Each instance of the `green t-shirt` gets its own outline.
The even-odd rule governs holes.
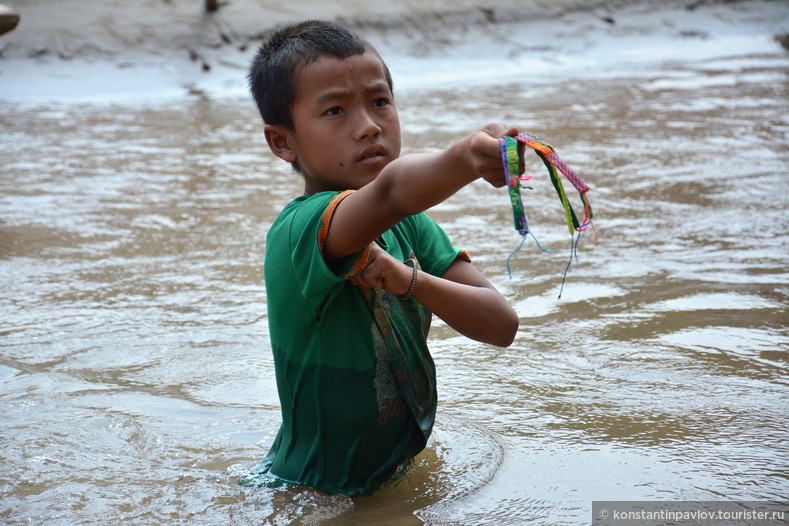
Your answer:
[[[287,205],[268,232],[264,266],[270,334],[283,421],[275,441],[262,463],[251,473],[252,483],[284,482],[311,486],[329,493],[361,494],[370,491],[391,477],[399,465],[422,451],[432,430],[437,401],[435,367],[426,344],[432,313],[419,303],[379,289],[363,290],[340,277],[358,261],[358,253],[347,258],[336,273],[326,266],[318,243],[320,228],[331,220],[326,211],[331,203],[342,199],[336,192],[325,192],[296,199]],[[425,214],[417,214],[404,220],[382,235],[376,243],[401,262],[413,256],[423,271],[440,277],[461,253],[452,244],[442,229]]]

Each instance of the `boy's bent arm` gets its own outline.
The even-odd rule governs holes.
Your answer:
[[[443,201],[474,180],[482,178],[498,188],[506,183],[503,173],[499,137],[517,134],[519,130],[492,124],[472,133],[441,152],[409,155],[398,158],[382,169],[381,173],[371,182],[343,200],[334,213],[323,249],[323,255],[328,263],[361,250],[403,218],[423,211]]]
[[[513,341],[519,325],[518,315],[493,285],[468,261],[458,257],[441,278],[419,270],[411,295],[453,328],[465,336],[482,342],[504,347],[509,346]],[[396,260],[373,243],[368,265],[350,280],[354,285],[365,287],[377,287],[401,295],[410,290],[413,276],[413,269]]]
[[[517,313],[493,285],[468,261],[457,259],[441,278],[419,271],[412,297],[428,308],[451,327],[465,336],[478,341],[506,348],[513,342],[518,329],[519,321]]]

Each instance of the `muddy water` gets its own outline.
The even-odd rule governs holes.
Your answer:
[[[370,497],[353,500],[296,489],[249,489],[236,486],[236,477],[261,459],[278,428],[279,412],[268,339],[262,269],[265,232],[287,199],[301,192],[298,178],[265,153],[259,121],[245,95],[86,103],[0,101],[0,520],[8,524],[245,524],[588,524],[592,500],[777,500],[788,495],[789,317],[786,226],[789,113],[789,60],[779,49],[771,54],[658,63],[627,74],[609,71],[577,78],[523,78],[518,83],[405,89],[399,96],[406,151],[432,151],[489,120],[517,123],[542,135],[591,184],[600,246],[584,235],[561,297],[557,298],[571,243],[543,169],[530,158],[534,189],[524,194],[534,234],[556,254],[542,253],[529,241],[512,259],[512,279],[506,274],[506,258],[517,243],[505,194],[481,184],[472,185],[430,212],[517,308],[522,326],[513,347],[500,349],[469,342],[438,322],[430,336],[439,376],[439,412],[434,437],[406,478]]]

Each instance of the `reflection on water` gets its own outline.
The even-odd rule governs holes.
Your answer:
[[[410,90],[399,95],[407,151],[431,150],[490,120],[519,123],[544,137],[591,185],[601,243],[596,249],[589,236],[581,240],[580,262],[571,267],[562,300],[555,299],[570,249],[559,206],[539,165],[531,164],[535,190],[526,194],[527,214],[542,243],[558,249],[557,255],[540,253],[530,241],[513,260],[513,279],[508,279],[504,260],[517,243],[505,195],[476,183],[431,212],[517,308],[523,322],[514,346],[505,350],[465,341],[439,322],[431,335],[441,396],[435,437],[403,478],[375,495],[354,500],[297,489],[240,489],[234,477],[260,460],[275,434],[280,419],[268,343],[262,269],[265,231],[287,199],[300,193],[299,177],[264,153],[262,129],[247,98],[171,100],[165,103],[0,104],[0,287],[0,430],[2,457],[0,518],[6,523],[67,524],[87,520],[110,523],[184,523],[463,524],[576,524],[588,521],[592,500],[768,500],[787,496],[789,459],[785,415],[789,398],[785,214],[787,199],[787,60],[779,55],[672,65],[636,76],[592,76],[565,83],[533,80],[527,85]]]

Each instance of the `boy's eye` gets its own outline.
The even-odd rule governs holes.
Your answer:
[[[376,107],[384,107],[389,105],[389,100],[386,98],[378,98],[373,102],[373,106]]]
[[[334,116],[339,115],[341,112],[341,108],[337,106],[331,108],[325,112],[325,115],[329,115]]]

